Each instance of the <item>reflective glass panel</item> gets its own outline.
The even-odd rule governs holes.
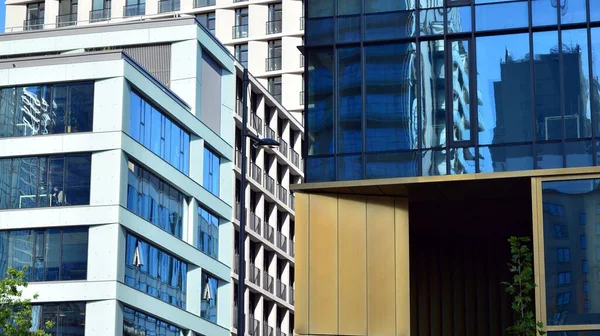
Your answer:
[[[322,17],[333,16],[334,8],[334,0],[307,0],[307,6],[308,10],[307,14],[308,18]]]
[[[358,180],[363,178],[363,171],[362,156],[358,155],[354,155],[350,156],[337,156],[337,180]]]
[[[337,133],[338,139],[338,153],[354,153],[362,151],[362,104],[361,85],[362,81],[361,68],[361,49],[357,47],[350,48],[338,48],[338,129]]]
[[[516,2],[510,2],[498,4],[479,5],[475,7],[476,30],[481,31],[501,29],[505,29],[527,27],[529,22],[528,13],[528,3],[525,1],[520,1]]]
[[[141,334],[146,335],[177,336],[181,336],[181,330],[177,327],[167,323],[164,321],[154,317],[127,307],[123,307],[123,336],[137,336]]]
[[[557,143],[537,143],[536,146],[537,155],[536,164],[536,169],[543,169],[562,168],[564,167],[563,160],[563,144],[559,142]]]
[[[342,1],[337,1],[337,14],[340,15],[355,14],[359,14],[361,11],[361,0],[346,0]]]
[[[560,72],[558,48],[558,35],[556,31],[551,31],[547,32],[539,32],[533,34],[534,67],[535,75],[535,111],[537,127],[537,140],[554,140],[561,139],[563,135],[563,120],[561,116]]]
[[[333,18],[315,18],[311,19],[309,18],[306,23],[307,27],[305,33],[306,45],[329,45],[333,43],[334,33],[334,23]]]
[[[600,331],[596,330],[587,330],[583,331],[564,331],[552,332],[548,332],[547,336],[600,336]],[[584,306],[586,303],[585,302],[584,300]]]
[[[461,40],[459,41],[449,41],[450,51],[452,59],[452,76],[451,80],[452,94],[452,105],[453,135],[453,141],[466,141],[471,140],[471,127],[475,128],[476,133],[480,128],[471,123],[470,100],[469,57],[470,52],[468,40]]]
[[[592,144],[591,140],[585,140],[583,141],[571,141],[565,143],[566,163],[566,168],[575,167],[584,167],[593,165],[592,150]]]
[[[365,47],[365,78],[366,92],[365,107],[366,129],[366,151],[380,151],[416,149],[418,145],[418,134],[416,100],[416,48],[414,43],[404,43],[402,44],[390,44]]]
[[[419,6],[419,8],[427,8],[442,7],[444,4],[444,0],[418,0]]]
[[[436,8],[434,9],[422,10],[419,12],[420,22],[419,28],[419,33],[421,36],[434,35],[440,35],[444,33],[444,12],[443,8]]]
[[[592,57],[591,61],[592,69],[592,79],[589,99],[591,104],[593,127],[594,136],[600,135],[600,83],[598,79],[600,76],[600,28],[591,28],[591,39]],[[600,12],[600,5],[598,8],[598,12]]]
[[[450,158],[450,174],[472,174],[476,173],[476,157],[474,148],[451,148],[449,150]]]
[[[472,29],[472,23],[471,18],[472,18],[470,6],[466,6],[462,7],[457,7],[449,8],[447,11],[446,22],[447,20],[447,29],[448,33],[470,32]]]
[[[306,178],[307,182],[333,181],[335,178],[334,157],[309,157],[305,159],[307,164],[306,173],[307,171]]]
[[[586,0],[560,0],[560,9],[559,11],[561,24],[584,22],[586,21]],[[590,0],[592,2],[596,2],[598,1]],[[594,4],[589,6],[594,7]]]
[[[398,11],[401,10],[415,9],[415,0],[365,0],[365,13],[384,12]],[[346,2],[344,1],[338,1],[339,2]]]
[[[421,154],[422,170],[422,176],[429,176],[444,175],[448,174],[447,159],[447,149],[439,149],[437,150],[426,150]]]
[[[355,42],[360,40],[361,24],[361,17],[357,15],[358,16],[343,16],[337,18],[337,29],[338,27],[337,41],[341,43],[346,42]]]
[[[332,51],[325,51],[321,52],[313,52],[309,54],[308,76],[307,80],[308,90],[307,101],[308,125],[307,129],[308,133],[308,155],[333,154],[333,107],[334,103],[333,98],[333,86],[334,60]]]
[[[410,177],[418,175],[418,155],[416,151],[412,151],[410,152],[389,153],[381,154],[368,154],[365,156],[366,166],[366,174],[365,178],[370,179],[384,178],[401,177]]]
[[[64,302],[62,303],[52,303],[36,304],[32,305],[32,326],[31,331],[43,330],[53,336],[84,336],[85,332],[86,302]],[[44,328],[47,322],[53,322],[53,327],[49,329]]]
[[[480,172],[484,173],[525,170],[534,170],[533,145],[528,144],[526,145],[505,145],[485,147],[479,147],[480,156],[479,165]]]
[[[591,225],[580,225],[579,219],[582,214],[592,217],[597,215],[597,208],[600,203],[600,180],[581,180],[542,182],[544,243],[546,296],[546,306],[548,325],[575,325],[600,323],[600,309],[596,303],[599,297],[596,288],[593,284],[598,282],[596,271],[600,268],[600,261],[595,248],[591,248],[596,242],[595,226]],[[583,290],[585,281],[589,283],[587,291]]]
[[[364,15],[365,21],[365,40],[379,40],[403,38],[415,36],[416,32],[416,20],[414,11],[402,11],[398,12],[388,12],[368,14]]]
[[[218,283],[217,279],[203,272],[202,277],[202,287],[201,310],[201,317],[215,323],[217,322],[218,312],[217,305]]]
[[[220,158],[217,154],[206,147],[204,147],[204,155],[203,186],[210,192],[214,195],[218,196],[220,188]]]
[[[201,207],[198,207],[199,218],[197,248],[210,256],[214,258],[218,258],[219,238],[219,218],[208,211]]]
[[[557,25],[557,4],[558,0],[553,1],[541,0],[532,0],[532,26]]]
[[[421,105],[421,128],[422,148],[426,149],[446,146],[446,125],[445,100],[446,92],[444,43],[441,39],[440,40],[426,41],[420,43],[421,60],[420,65],[421,82],[419,83],[421,87],[421,94],[420,99]]]
[[[477,63],[477,79],[479,122],[479,144],[497,144],[529,141],[533,141],[532,115],[531,110],[532,102],[529,42],[528,34],[515,34],[485,37],[478,37],[476,45]]]
[[[592,0],[589,1],[590,13],[590,21],[594,22],[595,21],[600,21],[600,2]]]

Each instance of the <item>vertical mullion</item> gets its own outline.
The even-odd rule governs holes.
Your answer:
[[[586,56],[588,57],[588,79],[587,88],[590,93],[588,100],[590,107],[590,119],[592,125],[591,130],[591,137],[592,165],[594,166],[598,165],[597,155],[595,154],[597,149],[596,139],[597,135],[596,124],[598,122],[594,112],[592,101],[593,78],[593,71],[592,48],[591,32],[590,21],[590,0],[586,0],[586,35],[588,47],[588,51]]]
[[[530,109],[531,124],[532,140],[532,151],[533,169],[537,169],[537,164],[538,160],[537,153],[537,121],[536,117],[535,94],[535,78],[534,55],[532,25],[532,1],[530,0],[528,2],[528,29],[529,47],[530,79]]]
[[[423,147],[423,138],[422,101],[422,92],[421,88],[422,84],[421,67],[421,57],[420,34],[420,9],[416,9],[416,5],[414,10],[415,16],[415,22],[417,23],[417,27],[415,32],[416,56],[415,54],[416,62],[416,70],[417,70],[415,78],[416,82],[416,86],[417,92],[416,91],[417,101],[416,107],[417,111],[417,123],[418,127],[417,132],[418,139],[417,140],[417,156],[418,160],[417,165],[417,175],[422,177],[423,173],[423,161],[422,157]]]
[[[447,34],[448,34],[447,19],[447,4],[444,0],[442,11],[443,10],[442,20],[444,28],[443,29],[443,38],[442,42],[444,47],[444,54],[445,98],[445,106],[444,108],[445,112],[446,136],[446,175],[450,175],[450,166],[451,150],[450,146],[453,141],[453,119],[452,112],[448,111],[449,105],[452,110],[452,96],[453,87],[451,79],[452,79],[452,65],[451,43],[448,39]],[[447,65],[450,64],[450,67]]]
[[[475,14],[475,9],[474,4],[470,4],[471,14],[471,42],[469,60],[469,75],[470,91],[469,95],[470,101],[470,114],[471,139],[475,152],[475,173],[481,173],[481,168],[479,162],[480,155],[479,146],[479,136],[478,91],[477,87],[478,83],[477,76],[477,55],[475,31],[476,27]],[[474,127],[476,127],[476,131],[472,131]]]
[[[557,6],[556,6],[558,42],[559,64],[559,103],[561,119],[561,142],[563,161],[563,168],[566,167],[567,161],[566,154],[566,131],[565,110],[564,87],[564,60],[562,42],[562,35],[561,18],[560,11],[563,0],[557,0]]]

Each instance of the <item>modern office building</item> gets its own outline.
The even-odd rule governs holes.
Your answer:
[[[247,260],[246,269],[246,292],[244,309],[247,317],[246,332],[250,335],[277,336],[292,336],[294,323],[294,295],[295,215],[295,197],[290,192],[289,185],[303,182],[302,160],[300,156],[304,133],[303,125],[261,86],[260,81],[250,75],[247,101],[248,105],[248,132],[255,137],[276,139],[279,143],[279,148],[256,149],[248,138],[247,143],[242,143],[241,130],[242,94],[242,69],[238,66],[238,77],[235,122],[237,126],[234,145],[235,151],[234,157],[236,180],[235,184],[234,225],[238,230],[241,211],[239,200],[242,192],[246,194],[246,224],[245,255]],[[246,145],[247,161],[247,184],[243,188],[239,179],[241,172],[241,153],[242,145]],[[234,282],[237,287],[239,233],[235,232]],[[233,315],[233,333],[237,333],[237,316]],[[237,296],[234,296],[234,306],[237,307]]]
[[[232,274],[234,227],[232,222],[234,181],[233,160],[236,67],[230,53],[194,18],[176,18],[61,29],[0,34],[0,272],[4,273],[8,267],[28,266],[26,295],[40,294],[34,302],[34,327],[40,327],[48,320],[55,321],[52,335],[230,335],[233,289]]]
[[[543,322],[549,335],[600,335],[600,172],[599,137],[600,125],[600,43],[600,2],[593,0],[309,0],[306,4],[306,109],[305,184],[293,186],[296,197],[296,289],[295,330],[298,335],[504,335],[514,320],[510,300],[500,282],[509,280],[509,236],[531,237],[536,284],[532,307],[537,321]]]
[[[7,0],[6,5],[6,28],[8,32],[94,24],[99,25],[115,22],[144,19],[156,19],[175,16],[196,16],[236,57],[277,100],[299,119],[303,108],[302,95],[304,60],[297,47],[303,44],[304,23],[303,0],[150,0],[85,0],[37,1]]]

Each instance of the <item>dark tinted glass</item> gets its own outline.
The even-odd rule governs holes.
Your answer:
[[[335,179],[334,157],[307,157],[306,160],[307,167],[306,168],[306,178],[307,182],[331,181]]]
[[[88,228],[67,228],[63,230],[62,238],[61,265],[61,273],[62,279],[67,280],[85,279],[87,276],[87,259],[88,237]]]
[[[85,336],[85,324],[86,306],[85,302],[66,302],[64,303],[48,303],[32,305],[32,331],[37,330],[43,330],[53,336]],[[47,322],[52,322],[53,327],[49,329],[44,328]]]
[[[566,331],[552,332],[548,332],[547,336],[600,336],[600,331],[598,330],[587,330],[583,331]]]
[[[400,177],[409,177],[418,175],[418,168],[417,164],[418,160],[418,156],[416,151],[412,152],[393,153],[381,154],[370,154],[366,155],[366,174],[365,178],[370,179]]]
[[[388,12],[368,14],[364,15],[365,21],[365,40],[381,40],[401,38],[415,36],[416,32],[414,24],[415,18],[415,11],[401,11],[399,12]]]
[[[307,14],[308,18],[320,17],[333,16],[334,10],[334,0],[307,0],[307,6],[308,10]]]
[[[33,208],[37,207],[82,205],[89,204],[90,190],[91,154],[77,154],[63,156],[10,158],[0,159],[0,205],[0,209]]]
[[[586,138],[591,137],[591,115],[590,102],[588,98],[589,78],[589,71],[587,33],[587,29],[577,29],[575,30],[565,30],[561,31],[562,37],[563,88],[564,112],[565,138]]]
[[[361,11],[361,0],[347,0],[343,1],[337,1],[337,14],[339,15],[354,14],[359,14]]]
[[[215,153],[209,149],[205,147],[204,150],[204,159],[203,182],[203,186],[214,195],[218,196],[220,189],[220,157]]]
[[[366,151],[382,151],[415,149],[418,145],[416,105],[416,93],[415,44],[410,42],[405,44],[389,44],[365,47],[365,78],[366,92],[365,107],[366,129]]]
[[[565,143],[566,162],[566,168],[575,167],[593,166],[592,149],[592,144],[591,140],[586,140],[582,141],[574,141]]]
[[[359,47],[351,48],[338,48],[338,83],[339,88],[338,101],[338,144],[337,148],[339,153],[353,153],[362,151],[362,101],[361,88],[362,78],[361,52]]]
[[[600,249],[593,249],[596,233],[596,227],[579,224],[582,215],[589,218],[594,218],[597,214],[597,208],[600,203],[600,192],[598,188],[600,180],[573,180],[570,181],[543,182],[542,187],[544,242],[546,297],[546,306],[548,325],[569,325],[596,324],[600,323],[600,312],[597,304],[598,296],[593,284],[597,282],[597,276],[596,272],[600,266]],[[572,335],[581,335],[573,331]]]
[[[555,49],[558,44],[558,35],[556,31],[540,32],[533,34],[533,42],[535,81],[535,111],[537,127],[537,140],[554,140],[561,139],[563,135],[560,95],[560,71],[558,50]]]
[[[183,218],[184,196],[172,186],[140,166],[130,161],[128,164],[129,168],[128,175],[127,204],[127,208],[134,213],[160,228],[179,238],[182,238],[183,224]]]
[[[306,37],[307,45],[328,45],[333,43],[334,31],[334,23],[333,18],[316,18],[312,19],[307,19],[306,26],[307,24],[305,35],[306,33]]]
[[[415,0],[365,0],[365,13],[398,11],[401,10],[415,9]]]
[[[174,326],[154,317],[127,307],[123,307],[123,336],[137,336],[141,334],[168,336],[180,336],[181,330],[175,326]]]
[[[536,169],[543,169],[562,168],[564,167],[563,160],[563,144],[559,142],[552,143],[538,143],[536,146],[537,156],[536,165]]]
[[[345,16],[337,18],[337,27],[338,31],[337,38],[338,42],[355,42],[360,40],[361,24],[361,20],[360,16]]]
[[[307,111],[308,115],[308,155],[332,154],[334,142],[333,131],[333,83],[334,63],[333,52],[329,51],[315,52],[309,54],[308,93]]]
[[[363,178],[363,169],[362,156],[358,155],[351,156],[337,156],[337,180],[357,180]]]
[[[526,145],[504,145],[489,147],[479,147],[480,157],[488,158],[485,160],[479,160],[479,168],[482,173],[497,172],[509,171],[528,170],[534,169],[533,147],[530,143]]]

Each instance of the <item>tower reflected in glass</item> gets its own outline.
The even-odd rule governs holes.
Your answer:
[[[364,0],[360,1],[308,0],[305,48],[307,77],[306,88],[307,159],[306,174],[307,182],[477,173],[590,166],[597,165],[598,114],[600,110],[600,86],[597,79],[600,69],[595,61],[600,22],[600,15],[593,13],[598,4],[584,0]]]

